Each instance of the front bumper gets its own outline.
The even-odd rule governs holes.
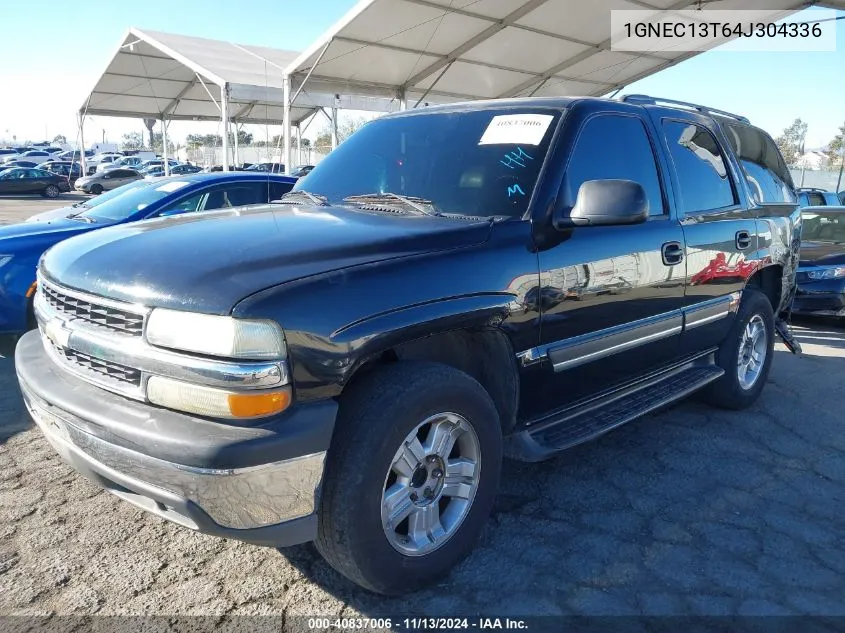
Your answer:
[[[36,424],[60,456],[76,470],[105,489],[147,511],[199,532],[278,548],[312,540],[316,534],[316,514],[325,458],[337,408],[333,401],[298,407],[263,427],[239,427],[170,411],[110,394],[62,371],[49,357],[36,331],[23,336],[16,350],[16,366],[24,400]]]

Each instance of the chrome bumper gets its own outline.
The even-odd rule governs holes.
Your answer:
[[[235,530],[247,530],[280,524],[313,514],[316,508],[326,455],[324,451],[292,459],[239,469],[206,469],[187,466],[154,458],[107,442],[83,431],[75,425],[72,414],[58,410],[39,399],[22,383],[22,392],[30,414],[48,441],[63,459],[75,469],[130,503],[191,529],[207,531],[186,508],[195,505],[218,525]]]

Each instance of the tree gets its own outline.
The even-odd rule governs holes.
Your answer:
[[[186,138],[186,143],[189,148],[194,149],[202,147],[218,147],[222,146],[222,136],[217,134],[189,134]]]
[[[338,123],[338,144],[340,144],[366,123],[365,118],[348,119]],[[319,151],[329,151],[331,148],[331,131],[330,127],[325,127],[314,141],[314,147]]]
[[[782,154],[788,166],[795,164],[804,152],[804,141],[807,133],[808,125],[799,118],[796,118],[790,126],[786,128],[780,136],[776,139],[776,143]]]
[[[122,143],[123,149],[131,150],[140,149],[143,147],[143,138],[141,133],[137,132],[130,132],[132,133],[127,133],[122,136]]]
[[[63,145],[67,144],[67,140],[65,136],[60,134],[58,135],[57,135],[53,138],[52,143],[55,144]]]
[[[838,133],[828,145],[826,153],[832,165],[838,165],[845,161],[845,123],[839,128]]]
[[[151,147],[154,151],[158,153],[162,153],[163,149],[163,138],[162,133],[153,133],[153,142]],[[167,150],[170,157],[174,155],[176,147],[170,139],[168,139]]]
[[[143,122],[148,131],[149,144],[151,148],[154,146],[153,129],[156,123],[156,119],[152,118],[144,118]]]
[[[242,129],[238,131],[238,145],[248,145],[252,144],[253,138],[253,134]],[[230,145],[234,144],[234,135],[231,131],[229,134],[229,139]]]

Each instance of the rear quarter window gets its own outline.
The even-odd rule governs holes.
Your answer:
[[[759,204],[795,203],[797,200],[792,180],[787,167],[775,144],[769,136],[760,130],[746,125],[722,122],[722,124],[731,147],[738,159],[751,195]]]

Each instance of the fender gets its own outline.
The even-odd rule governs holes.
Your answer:
[[[294,378],[297,385],[299,398],[304,400],[336,397],[362,365],[401,344],[450,331],[493,327],[501,329],[513,307],[514,295],[500,293],[483,294],[448,298],[409,306],[370,316],[348,324],[336,330],[318,345],[311,334],[300,344],[300,333],[288,332],[288,342],[294,366]]]

